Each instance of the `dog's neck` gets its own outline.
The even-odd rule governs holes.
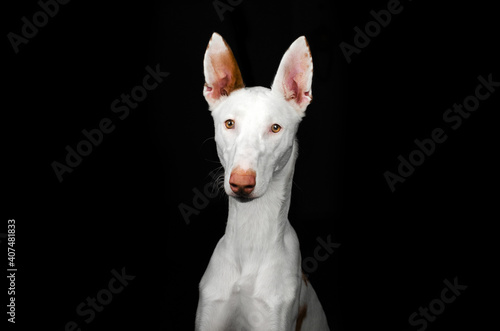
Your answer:
[[[250,200],[243,200],[229,196],[229,207],[228,220],[225,233],[225,239],[235,250],[242,262],[245,257],[256,256],[261,256],[266,254],[270,248],[276,245],[283,245],[284,235],[288,225],[289,227],[288,214],[290,204],[294,170],[297,153],[297,142],[295,141],[293,146],[293,150],[289,159],[285,166],[275,174],[265,194],[258,198]]]

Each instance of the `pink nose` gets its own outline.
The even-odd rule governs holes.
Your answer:
[[[230,186],[232,191],[238,195],[243,196],[248,195],[254,190],[256,183],[256,174],[254,170],[243,170],[236,168],[231,174],[229,181]]]

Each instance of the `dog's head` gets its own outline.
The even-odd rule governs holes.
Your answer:
[[[205,84],[203,93],[209,105],[214,121],[218,156],[225,170],[224,177],[224,189],[228,195],[249,198],[258,198],[266,192],[274,176],[283,169],[291,157],[297,128],[312,97],[311,89],[313,66],[311,54],[305,37],[301,37],[294,41],[284,55],[280,64],[271,89],[262,87],[245,88],[238,65],[230,48],[219,34],[214,33],[207,47],[204,59]]]

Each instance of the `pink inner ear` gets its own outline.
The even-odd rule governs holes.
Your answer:
[[[239,68],[232,52],[220,35],[214,33],[210,41],[205,54],[204,63],[205,79],[206,83],[205,85],[204,94],[208,102],[211,103],[215,102],[223,96],[228,96],[233,91],[244,87],[244,85]]]
[[[285,93],[286,91],[285,98],[287,100],[296,99],[297,102],[299,102],[300,94],[298,85],[293,76],[289,76],[286,78],[285,85]]]
[[[303,96],[309,94],[309,92],[304,90],[307,83],[306,79],[305,70],[307,70],[307,59],[302,59],[297,56],[295,56],[291,59],[285,74],[285,79],[284,83],[285,87],[285,98],[288,100],[294,99],[299,105],[303,100]]]
[[[216,88],[219,94],[219,96],[223,96],[228,95],[228,90],[227,90],[231,75],[228,73],[226,73],[223,77],[219,78],[219,80]]]
[[[228,73],[223,74],[219,75],[217,75],[217,78],[215,82],[213,82],[213,87],[208,86],[208,84],[205,84],[205,90],[209,93],[207,96],[212,99],[217,99],[221,97],[221,96],[225,96],[228,95],[228,90],[231,78],[231,75]]]
[[[312,58],[306,38],[302,36],[294,41],[284,55],[281,61],[276,75],[272,85],[272,90],[283,95],[286,100],[303,116],[305,110],[311,101],[312,97],[311,86],[312,82],[313,66]]]

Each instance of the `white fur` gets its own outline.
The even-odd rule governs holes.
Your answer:
[[[243,330],[256,330],[269,331],[278,330],[295,331],[300,307],[307,305],[307,313],[300,330],[329,331],[324,312],[311,284],[302,279],[301,260],[298,238],[287,217],[290,204],[293,173],[298,147],[295,137],[297,129],[311,96],[312,60],[302,59],[303,54],[310,54],[304,37],[297,39],[283,57],[272,89],[260,87],[229,89],[227,94],[211,99],[211,86],[220,86],[219,82],[210,80],[226,76],[210,66],[210,57],[221,52],[231,52],[220,36],[214,33],[205,56],[205,76],[207,80],[204,93],[212,111],[218,155],[225,170],[224,188],[229,197],[229,212],[225,234],[218,243],[199,285],[200,295],[196,318],[196,330],[202,331]],[[237,168],[255,170],[256,186],[247,198],[238,197],[230,188],[229,181],[232,171]],[[298,74],[299,88],[294,92],[305,93],[299,105],[296,97],[291,97],[287,81],[293,83],[293,78],[287,77],[290,72]],[[227,119],[234,120],[234,128],[228,129],[224,124]],[[277,133],[271,131],[272,124],[279,124],[282,130]]]

